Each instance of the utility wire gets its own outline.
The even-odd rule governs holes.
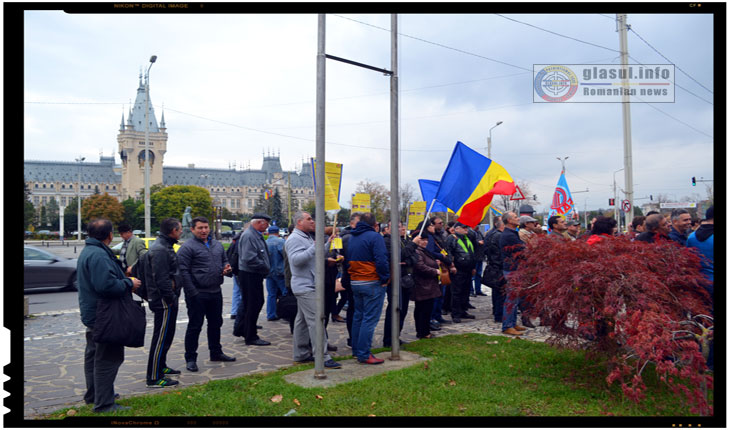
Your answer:
[[[398,35],[443,48],[451,50],[464,54],[484,59],[501,64],[532,72],[534,70],[523,67],[478,54],[431,41],[399,32]],[[332,15],[347,20],[389,32],[392,30],[385,28],[351,18],[335,14]]]
[[[676,83],[676,81],[671,81],[674,85],[674,86],[694,96],[700,100],[711,105],[714,105],[714,103],[705,99],[704,98],[685,88]],[[646,65],[642,63],[632,56],[630,54],[629,57],[633,60],[639,65],[645,66]]]
[[[693,81],[712,94],[714,94],[714,92],[699,82],[673,62],[670,60],[650,44],[643,38],[629,25],[628,30],[634,34],[648,46],[663,58],[667,61],[675,66],[679,70],[683,73]]]
[[[557,36],[565,38],[585,44],[607,50],[618,53],[620,53],[620,51],[600,45],[589,42],[569,36],[565,35],[549,30],[524,22],[511,18],[505,16],[500,14],[494,14],[505,19],[537,29]]]

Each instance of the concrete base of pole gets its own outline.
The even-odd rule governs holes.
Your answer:
[[[27,317],[29,316],[29,299],[26,295],[24,298],[24,317],[28,318]]]
[[[324,372],[324,371],[319,372],[315,371],[314,374],[314,379],[321,380],[327,379],[327,375]]]

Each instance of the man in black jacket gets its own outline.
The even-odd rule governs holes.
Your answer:
[[[406,235],[406,227],[401,223],[399,223],[400,253],[400,278],[399,299],[400,307],[399,322],[400,320],[399,331],[402,331],[403,326],[408,310],[411,289],[410,285],[406,285],[410,280],[404,278],[412,277],[412,267],[415,262],[415,253],[417,246]],[[388,303],[385,316],[383,342],[384,347],[391,347],[392,335],[392,310],[391,306],[392,300],[393,283],[391,282],[388,286],[386,291]],[[392,253],[391,248],[391,224],[389,223],[383,236],[389,260],[390,261]]]
[[[211,237],[208,219],[204,217],[195,217],[191,223],[192,239],[187,240],[178,251],[178,259],[183,281],[183,285],[189,321],[185,335],[185,358],[187,371],[198,372],[197,359],[197,349],[204,319],[207,319],[207,338],[211,361],[235,361],[235,357],[231,357],[223,353],[220,341],[220,329],[223,323],[222,314],[223,300],[221,286],[223,282],[223,276],[228,275],[232,270],[222,244]]]
[[[154,329],[150,348],[147,371],[147,387],[163,387],[177,385],[178,381],[167,378],[166,375],[180,374],[180,371],[169,368],[166,363],[167,353],[174,338],[178,308],[178,301],[183,283],[178,265],[177,256],[173,248],[182,234],[182,226],[177,218],[166,218],[161,223],[160,228],[161,232],[154,244],[150,247],[149,256],[153,274],[154,282],[147,284],[149,307],[154,312]]]
[[[476,259],[475,268],[476,272],[473,278],[473,287],[470,287],[472,297],[481,296],[485,296],[481,288],[481,278],[485,253],[485,238],[478,227],[475,229],[468,228],[468,236],[475,248],[475,261]]]
[[[494,217],[494,227],[485,235],[485,252],[487,259],[487,265],[484,270],[486,283],[485,284],[492,288],[492,292],[491,296],[494,321],[501,324],[503,316],[504,292],[504,285],[506,282],[503,275],[503,262],[500,245],[500,238],[505,227],[501,217]]]
[[[474,246],[467,236],[468,227],[461,223],[456,223],[454,226],[455,233],[449,236],[447,240],[447,249],[452,258],[457,271],[452,279],[451,290],[452,299],[451,308],[452,321],[455,323],[460,323],[462,318],[469,319],[475,319],[473,315],[467,313],[468,299],[472,278],[476,272],[475,267],[476,263]]]

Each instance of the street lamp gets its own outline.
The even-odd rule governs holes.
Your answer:
[[[615,174],[619,172],[624,170],[624,168],[621,168],[613,173],[613,177],[614,199],[614,212],[618,227],[619,231],[621,231],[620,219],[619,218],[618,208],[619,204],[617,196],[617,190],[616,185]]]
[[[491,161],[491,131],[495,128],[503,123],[503,121],[498,121],[495,125],[489,129],[488,136],[488,145],[487,149],[488,153],[488,157]],[[490,230],[493,226],[493,211],[489,209],[489,224]]]
[[[561,160],[562,166],[562,172],[564,175],[565,169],[565,161],[570,157],[568,156],[564,157],[566,158],[556,157],[560,162]]]
[[[77,182],[77,228],[78,240],[80,241],[82,240],[81,233],[81,207],[80,186],[80,182],[81,164],[85,159],[85,157],[80,157],[74,160],[78,163],[78,171]]]
[[[150,64],[145,75],[145,150],[144,191],[144,207],[145,229],[145,235],[147,238],[151,238],[151,227],[150,204],[150,174],[149,143],[149,72],[153,64],[155,63],[157,56],[153,55],[150,59]]]

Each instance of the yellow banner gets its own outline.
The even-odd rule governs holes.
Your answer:
[[[364,193],[357,193],[352,195],[352,212],[371,212],[370,194]]]
[[[417,201],[412,203],[409,207],[408,216],[408,224],[407,226],[408,230],[415,230],[420,222],[423,221],[427,211],[427,202],[423,201]]]
[[[329,162],[325,162],[325,211],[341,209],[338,202],[339,197],[342,173],[342,164]],[[315,192],[316,190],[316,161],[312,159],[313,176],[313,180],[315,184]]]

